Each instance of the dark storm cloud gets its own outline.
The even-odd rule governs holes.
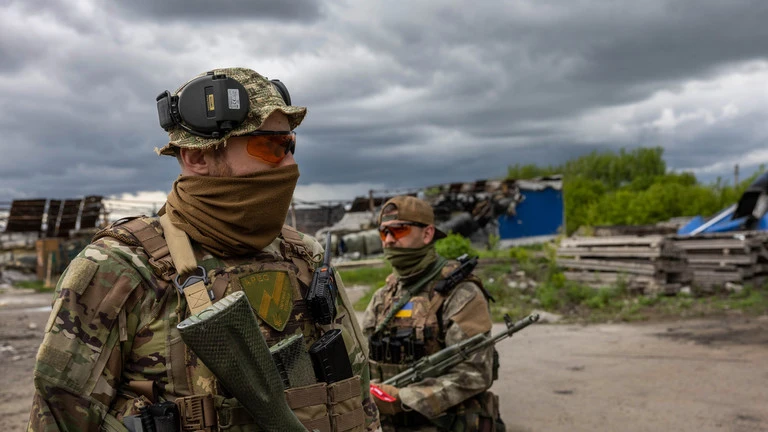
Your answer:
[[[152,148],[164,146],[166,137],[158,124],[154,97],[164,89],[174,90],[193,75],[216,67],[242,64],[288,84],[295,104],[309,106],[309,114],[300,128],[297,159],[301,165],[301,184],[321,183],[334,184],[368,183],[402,187],[502,176],[513,163],[557,164],[593,150],[662,145],[670,168],[705,168],[760,148],[768,135],[764,120],[766,109],[746,106],[747,96],[723,92],[723,101],[704,106],[687,84],[696,80],[717,88],[724,77],[767,75],[768,3],[760,1],[671,0],[627,1],[410,2],[384,1],[315,2],[310,0],[262,2],[141,1],[108,3],[85,1],[0,0],[0,24],[7,30],[0,40],[0,128],[5,132],[0,143],[0,201],[23,196],[62,197],[144,191],[168,190],[179,169],[174,159],[153,156]],[[687,121],[685,116],[699,109],[713,111],[714,121]],[[733,120],[720,121],[717,112],[731,102],[737,115]],[[674,111],[673,125],[655,125],[665,108]],[[654,99],[661,91],[672,95],[660,101]]]
[[[307,22],[317,19],[321,13],[321,3],[313,0],[229,0],[221,1],[199,0],[173,0],[169,1],[135,0],[136,1],[117,2],[118,7],[136,14],[150,20],[169,20],[180,21],[191,20],[200,21],[228,19],[233,20],[251,19],[258,20],[288,21]]]

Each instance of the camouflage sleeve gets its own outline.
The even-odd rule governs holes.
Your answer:
[[[363,407],[366,418],[366,431],[375,431],[380,428],[379,413],[375,404],[370,395],[370,368],[368,360],[368,350],[367,341],[362,332],[340,275],[334,271],[335,280],[337,285],[337,312],[336,323],[341,325],[342,333],[354,374],[361,376],[361,393],[363,400]]]
[[[36,431],[95,431],[100,429],[114,397],[121,376],[122,360],[120,341],[127,339],[126,313],[135,314],[140,306],[138,296],[145,290],[136,290],[142,281],[138,272],[109,249],[91,245],[82,251],[67,268],[58,283],[52,311],[45,329],[44,338],[37,355],[34,371],[35,391],[28,429]]]
[[[492,384],[493,348],[490,347],[484,351],[478,352],[442,376],[427,379],[400,389],[399,395],[403,403],[429,418],[434,418],[451,407],[489,388]],[[443,324],[446,330],[445,343],[449,346],[480,333],[486,333],[491,330],[492,324],[487,301],[477,285],[470,282],[465,282],[458,285],[451,293],[444,303]]]
[[[370,337],[375,329],[379,314],[383,306],[383,303],[385,291],[384,286],[375,291],[371,299],[368,304],[361,320],[362,329],[366,337]]]

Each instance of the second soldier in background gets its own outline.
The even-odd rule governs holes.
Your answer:
[[[441,284],[460,264],[455,261],[448,261],[436,253],[434,241],[446,236],[434,226],[434,213],[428,202],[409,196],[399,196],[390,200],[382,207],[378,222],[386,259],[391,263],[394,272],[386,279],[386,285],[375,293],[367,308],[362,322],[363,330],[369,339],[371,374],[372,381],[382,382],[407,368],[419,359],[478,334],[490,332],[492,325],[487,297],[479,280],[471,274],[456,284]],[[503,431],[504,427],[498,412],[498,397],[487,391],[492,383],[496,365],[493,347],[475,354],[442,376],[431,378],[399,388],[383,384],[378,386],[396,400],[389,402],[374,397],[379,409],[384,430],[480,431]]]

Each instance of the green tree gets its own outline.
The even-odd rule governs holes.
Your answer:
[[[689,172],[668,172],[663,157],[663,147],[633,149],[629,151],[622,149],[617,152],[594,152],[569,161],[559,166],[514,165],[508,168],[508,178],[514,179],[527,178],[562,173],[564,178],[563,191],[566,210],[566,231],[570,234],[581,226],[651,224],[681,216],[710,215],[738,201],[745,190],[765,170],[764,165],[754,174],[735,185],[724,184],[720,179],[709,185],[700,184],[694,174]]]

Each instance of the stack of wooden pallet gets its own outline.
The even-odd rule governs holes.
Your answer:
[[[692,275],[687,267],[684,251],[676,247],[674,242],[661,235],[643,236],[581,237],[562,239],[557,254],[558,265],[562,268],[567,279],[575,281],[597,288],[614,286],[623,281],[631,291],[648,294],[653,293],[674,294],[690,283]]]
[[[702,234],[694,236],[675,236],[670,238],[677,247],[685,251],[689,267],[693,273],[693,286],[704,292],[712,291],[723,286],[729,282],[739,284],[763,284],[768,273],[768,251],[765,246],[768,239],[768,233],[755,231]]]

